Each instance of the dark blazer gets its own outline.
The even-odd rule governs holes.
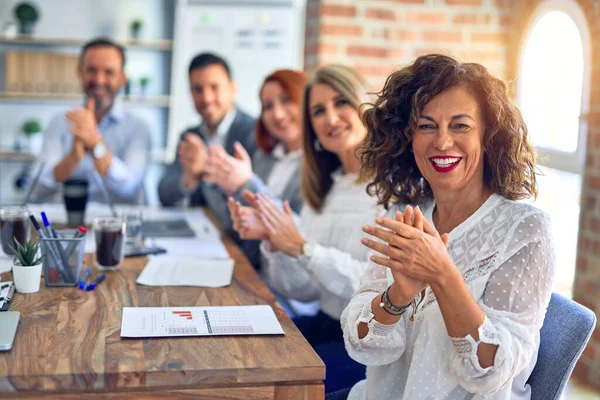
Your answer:
[[[225,141],[225,149],[230,155],[234,155],[234,142],[239,141],[248,153],[252,155],[256,151],[255,136],[254,132],[256,124],[256,119],[248,115],[239,108],[236,107],[236,115],[227,133]],[[177,155],[175,161],[168,167],[166,172],[159,184],[158,191],[160,201],[163,206],[175,206],[180,204],[184,197],[184,193],[181,190],[180,184],[183,173],[179,160],[179,156]],[[205,191],[221,190],[214,185],[202,182],[190,196],[190,206],[201,206],[206,205]],[[200,126],[197,127],[186,130],[184,134],[189,132],[197,135],[201,137],[206,144],[207,138],[201,133]]]

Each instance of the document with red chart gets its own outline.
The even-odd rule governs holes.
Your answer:
[[[270,306],[266,305],[252,305],[250,306],[193,307],[124,307],[122,316],[121,337],[156,337],[189,336],[246,335],[269,335],[284,334],[283,330]]]

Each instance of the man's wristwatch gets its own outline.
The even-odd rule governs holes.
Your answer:
[[[314,250],[314,244],[311,243],[307,241],[302,245],[301,255],[298,258],[299,262],[303,264],[308,264],[309,261],[313,254]]]
[[[99,159],[105,156],[108,150],[106,146],[103,142],[98,142],[92,149],[92,154],[95,159]]]

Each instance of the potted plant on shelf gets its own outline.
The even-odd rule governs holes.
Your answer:
[[[148,76],[144,76],[139,79],[141,90],[141,95],[144,96],[146,95],[148,85],[150,82],[150,78]]]
[[[39,18],[39,14],[37,8],[31,3],[24,2],[17,5],[14,10],[15,17],[19,20],[19,33],[23,35],[32,35],[34,31],[34,26]]]
[[[39,155],[41,152],[43,144],[43,130],[40,121],[36,119],[29,119],[25,121],[22,127],[22,132],[25,136],[27,143],[26,149],[30,152],[35,155]]]
[[[38,241],[29,240],[24,246],[15,238],[13,238],[16,247],[11,247],[15,254],[12,269],[15,286],[17,291],[21,293],[34,293],[39,291],[41,278],[42,266],[41,257],[38,256],[40,245]]]
[[[131,22],[130,26],[132,39],[136,40],[139,39],[143,25],[143,21],[140,19],[135,19]]]

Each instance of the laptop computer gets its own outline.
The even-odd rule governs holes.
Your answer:
[[[142,236],[147,237],[195,237],[196,235],[185,218],[173,218],[175,219],[149,220],[144,220],[141,228],[142,232]]]
[[[20,317],[20,313],[15,311],[6,311],[0,313],[0,351],[7,351],[11,349],[13,344],[17,329]]]

